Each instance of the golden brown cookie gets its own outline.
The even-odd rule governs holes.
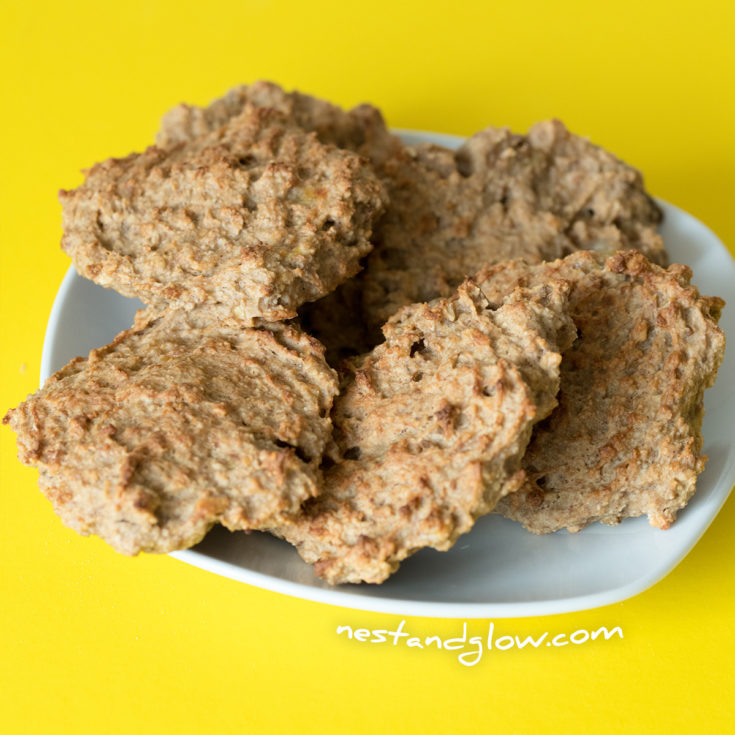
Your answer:
[[[561,122],[552,120],[534,125],[526,136],[513,134],[507,129],[488,128],[474,135],[456,152],[431,144],[418,145],[392,157],[381,172],[391,201],[375,232],[376,249],[369,255],[363,277],[364,312],[375,336],[380,325],[402,305],[448,295],[461,281],[485,265],[519,257],[531,262],[555,259],[584,248],[609,254],[623,248],[637,248],[657,262],[664,263],[667,257],[656,229],[662,214],[644,190],[641,174],[606,151],[569,132]]]
[[[277,84],[257,80],[254,84],[235,87],[222,97],[203,107],[180,104],[165,114],[156,138],[157,145],[168,148],[182,142],[189,141],[215,130],[240,114],[247,106],[277,109],[294,124],[307,131],[316,132],[319,141],[357,152],[370,159],[374,166],[380,167],[402,147],[400,140],[388,132],[380,111],[371,105],[363,104],[347,111],[327,101],[295,91],[287,92]]]
[[[359,261],[372,247],[370,239],[375,218],[382,212],[384,191],[368,165],[355,154],[319,142],[314,134],[305,133],[275,110],[250,108],[211,133],[166,149],[152,147],[141,154],[106,161],[91,168],[82,187],[62,194],[64,234],[61,244],[81,274],[102,285],[150,303],[173,302],[195,304],[207,301],[227,304],[233,314],[248,322],[258,317],[273,320],[292,318],[301,304],[322,297],[359,270]]]
[[[181,103],[164,116],[156,139],[159,146],[170,147],[182,142],[192,140],[227,123],[247,106],[274,108],[285,115],[289,121],[307,131],[315,132],[320,141],[356,152],[368,159],[378,175],[384,179],[384,170],[394,166],[393,159],[405,155],[404,146],[398,137],[389,133],[379,110],[365,103],[350,110],[344,110],[324,100],[297,92],[288,92],[272,82],[258,81],[252,84],[236,87],[204,108]],[[347,281],[335,291],[316,301],[305,303],[299,313],[304,329],[325,344],[330,364],[337,365],[346,357],[368,351],[372,345],[368,339],[362,312],[362,280],[358,276]]]
[[[348,369],[333,411],[336,464],[325,471],[323,493],[305,504],[302,517],[271,530],[295,545],[304,560],[315,564],[316,574],[330,582],[383,582],[406,557],[425,546],[446,550],[473,525],[476,518],[492,509],[500,497],[516,489],[524,478],[519,466],[534,423],[553,410],[559,379],[560,350],[572,343],[575,331],[566,313],[565,284],[552,283],[530,291],[517,290],[499,306],[491,306],[470,281],[451,298],[402,308],[384,328],[386,341],[369,354],[347,362]]]
[[[697,476],[705,466],[701,432],[704,390],[713,384],[724,353],[725,336],[717,324],[724,301],[701,296],[690,283],[691,271],[685,266],[657,267],[636,251],[605,257],[584,251],[555,262],[530,266],[520,262],[497,265],[477,275],[478,284],[490,301],[499,301],[517,286],[532,287],[549,279],[562,279],[570,283],[569,307],[580,336],[562,360],[559,405],[547,420],[537,427],[522,464],[530,477],[524,488],[499,503],[496,510],[538,534],[565,528],[574,532],[597,520],[612,526],[627,517],[647,515],[652,525],[667,529],[695,492]]]
[[[196,544],[216,521],[232,529],[260,528],[281,522],[296,513],[301,503],[318,492],[318,466],[331,430],[329,411],[338,386],[335,373],[325,364],[322,346],[296,329],[278,324],[251,329],[216,306],[206,305],[190,310],[149,308],[138,313],[134,327],[120,334],[111,344],[91,352],[88,358],[76,358],[4,419],[18,433],[19,459],[40,469],[39,486],[65,524],[83,535],[97,534],[123,554],[147,551],[167,552]]]

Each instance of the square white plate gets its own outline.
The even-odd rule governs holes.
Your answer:
[[[696,495],[669,531],[654,530],[644,518],[631,519],[614,528],[594,524],[575,535],[564,531],[541,537],[525,532],[520,525],[498,516],[485,517],[447,553],[425,549],[403,563],[398,573],[381,585],[344,585],[334,588],[319,580],[287,543],[262,533],[232,533],[217,527],[194,549],[176,552],[172,556],[200,568],[253,585],[297,597],[357,609],[405,615],[470,618],[532,616],[587,609],[620,601],[643,591],[664,577],[693,547],[722,507],[735,481],[735,450],[733,443],[735,416],[735,358],[729,349],[715,386],[705,393],[704,450],[710,459],[699,481]],[[129,327],[140,304],[81,278],[70,268],[55,299],[46,334],[41,369],[41,382],[74,357],[111,341],[118,332]],[[731,303],[720,323],[727,335],[735,334],[735,263],[723,244],[699,221],[673,206],[660,202],[665,214],[662,234],[673,262],[687,263],[695,272],[694,282],[706,295],[718,295]],[[401,132],[405,142],[429,141],[456,148],[463,139],[429,133]]]

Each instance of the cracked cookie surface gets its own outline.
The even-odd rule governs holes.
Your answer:
[[[661,269],[633,250],[606,258],[592,253],[578,253],[556,262],[534,265],[519,263],[502,264],[476,275],[481,290],[492,302],[520,285],[528,288],[552,278],[570,283],[569,310],[579,331],[578,339],[562,359],[559,404],[548,419],[536,428],[523,461],[529,480],[521,490],[500,502],[495,510],[537,533],[548,533],[564,528],[575,532],[596,520],[612,526],[627,517],[647,515],[651,525],[667,529],[695,492],[697,477],[705,466],[701,432],[704,390],[713,384],[724,353],[725,336],[717,324],[724,301],[702,296],[690,285],[691,269],[680,264]]]
[[[388,131],[380,111],[372,105],[364,104],[345,110],[325,100],[296,91],[287,92],[277,84],[261,80],[249,85],[241,85],[230,90],[222,97],[203,107],[181,104],[173,108],[164,115],[155,141],[161,147],[168,148],[211,132],[224,125],[237,116],[247,107],[272,108],[283,114],[290,122],[306,131],[315,133],[320,141],[353,151],[368,158],[378,170],[403,146],[399,138]]]
[[[656,230],[662,213],[644,190],[640,173],[604,150],[569,132],[560,121],[552,120],[534,125],[526,135],[517,135],[504,128],[488,128],[472,136],[456,152],[430,143],[406,148],[402,155],[393,155],[381,173],[389,193],[389,205],[375,232],[376,249],[368,257],[362,279],[364,313],[374,333],[402,305],[448,295],[458,284],[484,266],[517,257],[532,262],[555,259],[584,248],[609,254],[620,249],[637,248],[658,263],[667,261],[662,241]]]
[[[97,534],[121,553],[164,552],[191,546],[217,521],[234,530],[260,528],[293,516],[303,501],[317,493],[321,455],[332,431],[329,412],[337,387],[336,374],[325,364],[322,345],[294,328],[279,324],[250,329],[218,307],[208,305],[190,310],[150,307],[139,312],[133,327],[117,336],[111,344],[92,351],[88,358],[76,358],[50,378],[43,387],[3,419],[17,432],[20,461],[39,468],[39,486],[65,524],[83,535]]]
[[[226,303],[235,316],[250,322],[257,318],[276,320],[292,318],[301,304],[323,297],[360,269],[359,260],[373,248],[370,239],[374,222],[384,207],[384,189],[365,161],[353,153],[319,142],[315,135],[293,125],[284,115],[272,109],[248,107],[214,131],[166,149],[154,147],[121,159],[110,159],[91,168],[80,188],[61,193],[64,233],[61,244],[81,274],[100,284],[148,303]]]
[[[552,411],[558,386],[559,352],[574,340],[574,328],[566,313],[565,284],[552,283],[530,291],[519,289],[497,306],[489,304],[473,283],[467,282],[450,298],[403,308],[385,327],[386,341],[370,353],[347,362],[341,391],[333,410],[334,431],[333,466],[325,470],[321,495],[306,503],[297,519],[271,530],[295,545],[303,558],[328,582],[383,582],[407,556],[426,546],[445,551],[503,496],[523,482],[520,462],[534,423]]]

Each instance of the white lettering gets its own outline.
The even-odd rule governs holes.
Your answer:
[[[347,638],[360,642],[385,643],[390,636],[395,647],[403,637],[407,648],[430,648],[434,643],[439,650],[459,651],[457,658],[461,665],[469,667],[474,666],[481,661],[484,651],[498,650],[503,651],[517,647],[520,651],[525,648],[538,649],[541,645],[559,647],[567,646],[570,642],[576,645],[581,645],[601,637],[606,641],[616,636],[623,639],[623,631],[618,625],[610,630],[604,626],[592,631],[582,628],[570,634],[560,633],[551,638],[547,631],[537,637],[531,636],[503,635],[495,639],[495,622],[488,622],[487,637],[473,636],[468,639],[468,622],[462,623],[462,636],[443,640],[440,636],[432,635],[420,637],[406,631],[406,620],[402,620],[394,630],[358,628],[354,629],[349,625],[341,625],[336,628],[337,636],[346,634]]]
[[[476,646],[476,650],[463,653],[458,656],[459,662],[468,667],[476,665],[482,657],[482,640],[479,636],[475,636],[470,639],[469,643]],[[469,657],[475,655],[475,658],[472,662]]]
[[[602,627],[597,630],[592,632],[591,638],[594,642],[600,634],[603,634],[605,640],[609,640],[616,632],[622,640],[623,634],[621,627],[615,627],[609,632],[606,627]]]
[[[444,646],[445,650],[456,650],[462,648],[464,648],[464,644],[467,640],[467,625],[466,621],[463,625],[463,637],[461,638],[448,639],[444,641]],[[449,645],[455,643],[459,645]]]
[[[406,621],[402,620],[398,627],[395,631],[390,631],[386,634],[394,636],[393,645],[397,645],[398,639],[401,637],[407,637],[410,635],[407,633],[402,631]]]
[[[522,642],[518,636],[515,637],[517,648],[522,649],[529,644],[535,648],[538,648],[544,641],[548,634],[549,633],[543,633],[539,638],[535,640],[530,636],[526,637]]]
[[[507,650],[510,648],[512,648],[515,642],[514,638],[508,635],[502,636],[495,641],[495,645],[498,650]]]

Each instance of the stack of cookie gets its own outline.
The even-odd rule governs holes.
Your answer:
[[[215,522],[234,530],[265,530],[287,539],[327,582],[382,582],[418,548],[448,549],[482,515],[496,510],[539,534],[647,514],[652,524],[665,529],[691,497],[704,463],[701,433],[703,391],[713,383],[724,352],[724,336],[717,325],[723,301],[699,296],[684,265],[665,268],[666,254],[657,227],[661,217],[637,171],[553,121],[536,125],[524,136],[493,128],[479,132],[456,151],[429,144],[408,147],[386,129],[379,111],[365,104],[347,112],[320,100],[262,82],[234,90],[205,109],[180,105],[165,116],[155,147],[123,159],[111,159],[89,169],[83,186],[62,194],[65,249],[82,275],[148,305],[113,343],[72,361],[4,419],[18,434],[20,461],[39,467],[39,485],[65,523],[83,534],[96,533],[122,553],[163,552],[195,545]]]

